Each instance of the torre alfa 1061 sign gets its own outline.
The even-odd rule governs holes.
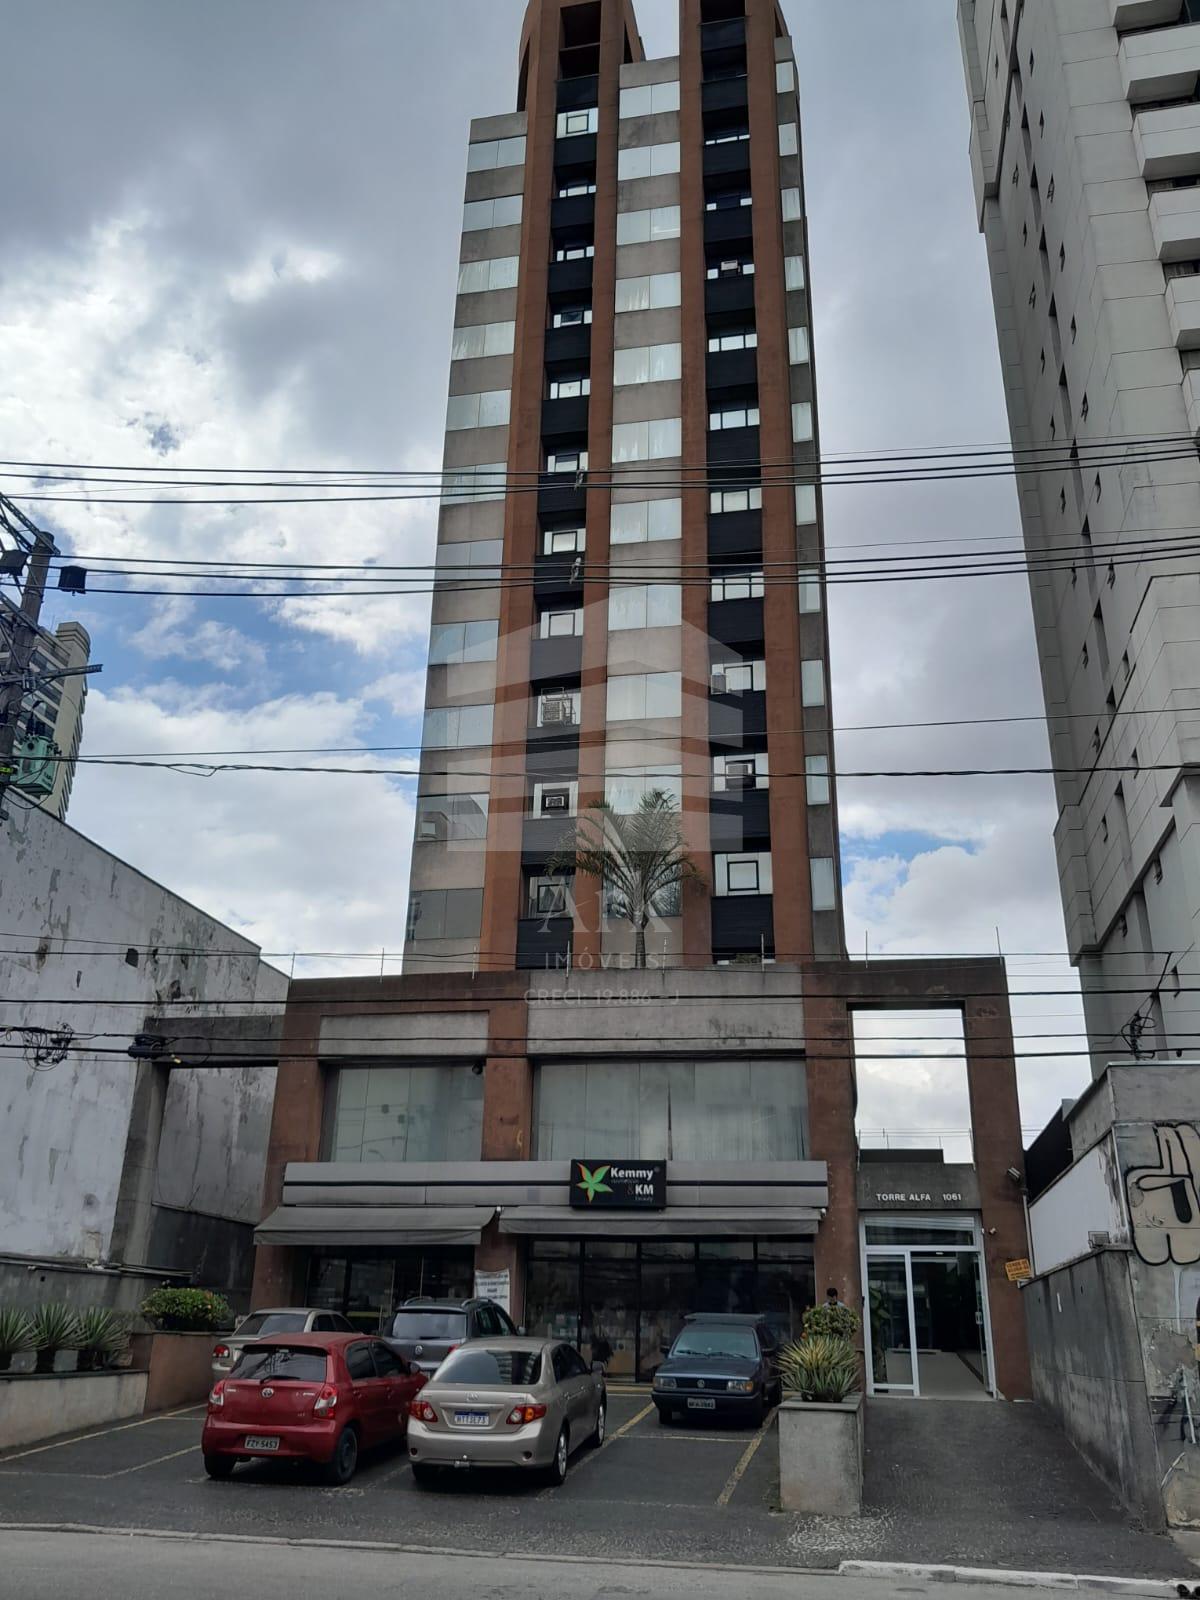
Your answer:
[[[570,1202],[572,1207],[584,1209],[635,1209],[660,1210],[666,1207],[666,1162],[650,1160],[626,1161],[584,1161],[576,1159],[571,1161]]]

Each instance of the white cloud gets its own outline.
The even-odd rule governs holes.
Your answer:
[[[386,777],[250,772],[201,777],[133,768],[84,766],[78,770],[69,821],[97,842],[262,945],[285,969],[292,950],[399,953],[403,942],[413,807],[399,783]],[[127,690],[90,696],[87,717],[90,748],[107,751],[200,751],[351,745],[361,741],[368,722],[360,702],[326,694],[287,696],[231,713],[212,691],[192,692],[175,685],[139,695]],[[320,962],[320,971],[378,970],[378,954],[363,962]],[[340,756],[337,763],[369,771],[373,758]]]
[[[265,646],[236,628],[211,620],[195,621],[196,602],[183,597],[167,597],[153,602],[151,617],[138,629],[127,636],[127,642],[149,659],[160,660],[176,657],[205,662],[224,672],[245,666],[265,667],[268,658]]]

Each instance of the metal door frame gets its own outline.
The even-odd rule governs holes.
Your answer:
[[[863,1328],[867,1394],[911,1396],[920,1399],[920,1358],[917,1345],[912,1265],[914,1258],[943,1259],[950,1254],[974,1257],[982,1307],[988,1398],[998,1398],[994,1360],[994,1346],[986,1270],[979,1218],[969,1215],[901,1213],[862,1213],[859,1222],[860,1253],[862,1265],[864,1314]],[[873,1374],[873,1357],[869,1294],[871,1261],[884,1259],[903,1260],[904,1267],[913,1380],[911,1384],[876,1384]],[[932,1232],[970,1229],[974,1242],[970,1245],[955,1243],[941,1249],[932,1241],[922,1244],[867,1244],[866,1224],[881,1221],[901,1226],[923,1227]]]

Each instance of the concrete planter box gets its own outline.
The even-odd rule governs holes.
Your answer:
[[[163,1331],[132,1336],[130,1348],[132,1366],[149,1370],[144,1409],[148,1412],[173,1409],[198,1403],[206,1398],[211,1387],[212,1348],[220,1339],[220,1334]]]
[[[784,1509],[792,1512],[854,1517],[861,1513],[864,1453],[864,1410],[862,1394],[856,1394],[837,1404],[786,1399],[778,1411],[781,1499]]]
[[[64,1373],[41,1375],[0,1376],[0,1449],[10,1449],[38,1442],[62,1434],[143,1414],[148,1375],[145,1371],[112,1370],[96,1373]]]

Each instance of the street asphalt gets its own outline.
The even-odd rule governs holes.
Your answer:
[[[693,1426],[661,1429],[646,1394],[612,1394],[607,1445],[574,1455],[565,1485],[554,1489],[522,1476],[452,1474],[435,1490],[416,1487],[402,1448],[366,1457],[350,1486],[325,1488],[314,1474],[272,1461],[243,1467],[226,1483],[205,1478],[198,1447],[202,1409],[148,1418],[0,1455],[0,1552],[19,1537],[12,1525],[132,1530],[265,1540],[334,1540],[473,1552],[507,1562],[520,1557],[715,1563],[729,1567],[833,1569],[844,1559],[945,1563],[1137,1577],[1187,1577],[1188,1565],[1169,1538],[1137,1529],[1062,1437],[1029,1406],[960,1402],[869,1401],[864,1514],[853,1518],[800,1518],[780,1512],[776,1431]],[[10,1588],[13,1566],[0,1558],[0,1591],[30,1600],[38,1592],[25,1582]],[[584,1593],[637,1593],[621,1583]],[[106,1592],[67,1584],[56,1595]],[[886,1600],[891,1584],[871,1590],[872,1600]],[[173,1583],[177,1600],[192,1600]]]

